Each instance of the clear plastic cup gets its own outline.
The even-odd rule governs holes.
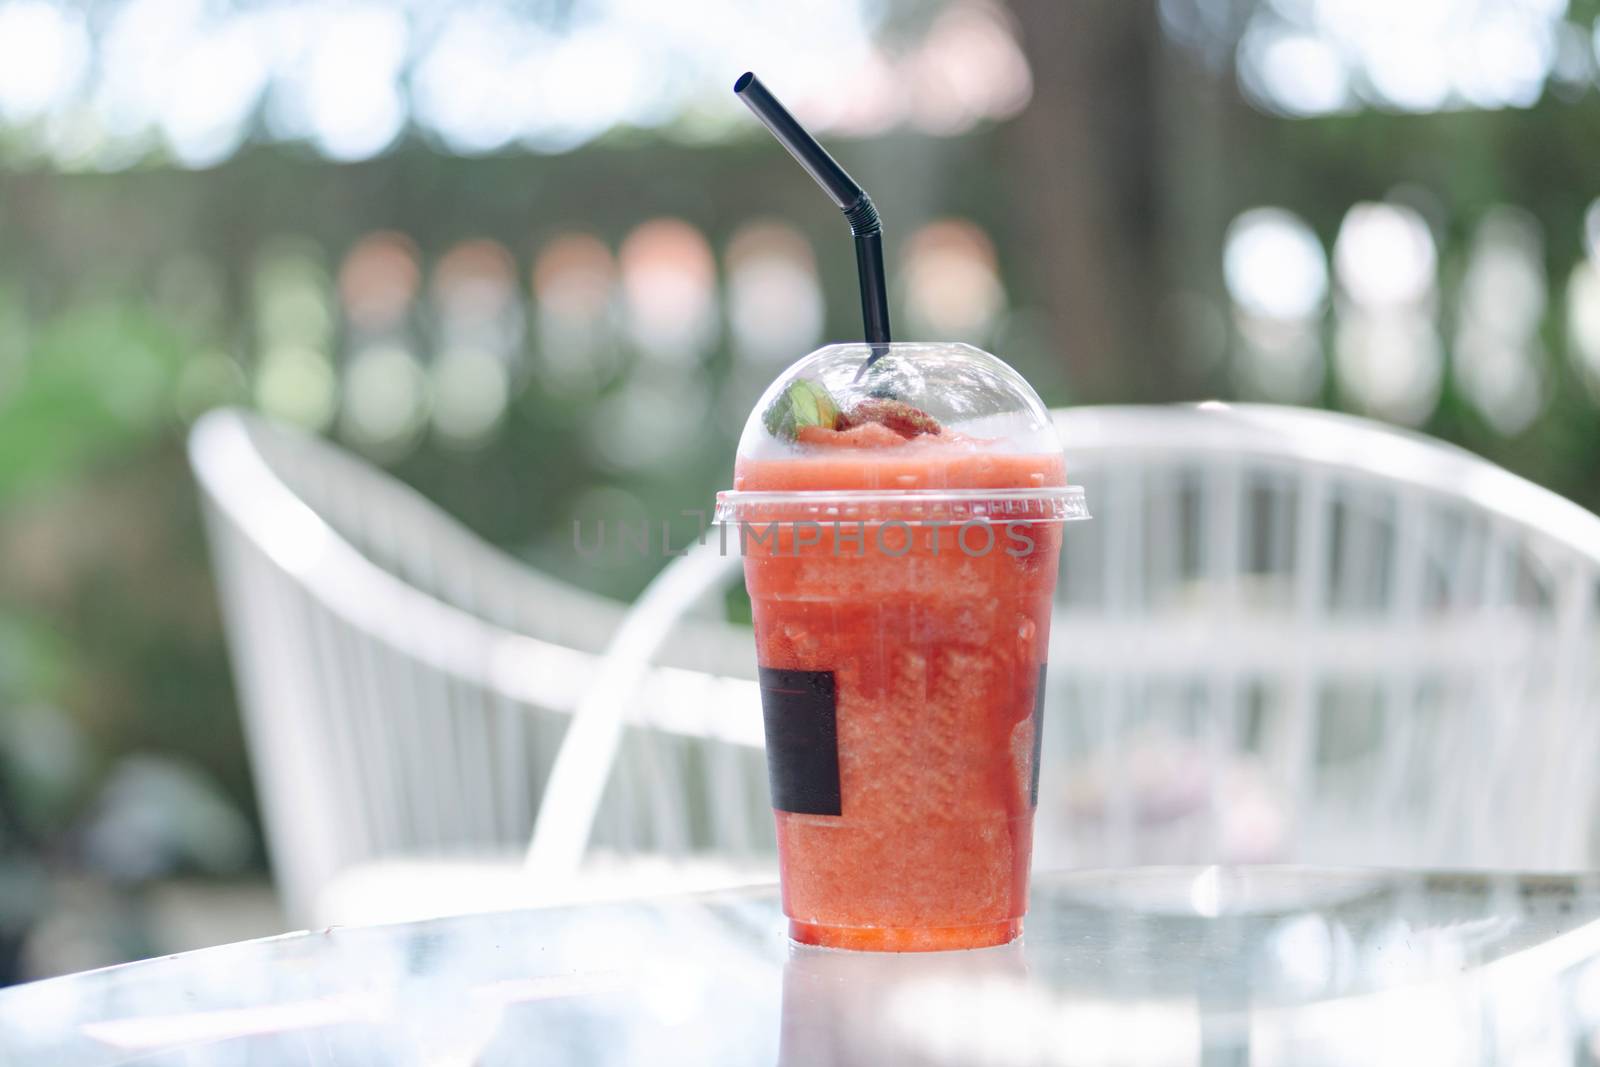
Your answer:
[[[730,548],[736,535],[753,610],[785,912],[795,941],[832,947],[901,952],[1004,944],[1018,935],[1026,908],[1050,615],[1064,522],[1088,517],[1081,490],[1068,485],[1059,443],[1047,411],[1023,378],[993,355],[960,344],[895,344],[868,366],[868,345],[827,346],[796,363],[774,382],[752,413],[738,448],[734,490],[718,494],[717,514]]]

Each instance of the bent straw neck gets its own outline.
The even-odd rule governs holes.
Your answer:
[[[870,197],[751,72],[747,72],[735,82],[734,91],[846,216],[855,244],[865,339],[873,348],[863,370],[887,352],[891,334],[885,277],[881,219]]]

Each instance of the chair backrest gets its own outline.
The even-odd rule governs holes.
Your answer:
[[[1552,867],[1592,866],[1596,858],[1595,792],[1600,723],[1595,607],[1600,571],[1600,518],[1458,448],[1351,417],[1273,407],[1202,405],[1198,407],[1073,409],[1056,413],[1072,480],[1084,484],[1094,520],[1068,529],[1051,646],[1050,710],[1038,845],[1041,864],[1276,860],[1378,864]]]
[[[308,916],[318,890],[343,869],[364,861],[419,855],[521,855],[571,713],[596,673],[599,653],[624,619],[624,606],[544,576],[487,545],[405,486],[323,441],[233,410],[202,418],[190,438],[190,458],[200,484],[254,770],[279,887],[292,916]],[[627,852],[767,853],[773,846],[765,789],[752,648],[746,630],[695,618],[681,622],[629,707],[629,724],[592,836],[594,847]]]

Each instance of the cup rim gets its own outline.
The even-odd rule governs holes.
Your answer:
[[[822,490],[722,490],[716,496],[715,521],[719,523],[750,521],[763,522],[849,520],[938,521],[942,516],[969,521],[1017,522],[1055,522],[1084,521],[1091,518],[1083,487],[1072,485],[1017,488]]]

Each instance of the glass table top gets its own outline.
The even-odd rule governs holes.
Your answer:
[[[1024,937],[1004,948],[937,954],[869,955],[790,946],[774,889],[467,916],[394,926],[329,929],[203,950],[0,990],[0,1064],[278,1065],[723,1064],[1310,1064],[1600,1063],[1600,876],[1211,867],[1038,874]]]

